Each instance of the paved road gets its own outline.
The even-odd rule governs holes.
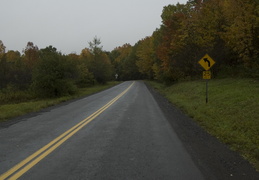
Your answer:
[[[45,157],[21,176],[21,179],[202,179],[203,177],[198,168],[197,168],[163,115],[156,102],[144,84],[140,82],[135,82],[131,88],[119,99],[101,114],[71,137],[51,153]],[[42,113],[11,126],[0,131],[1,145],[0,160],[1,158],[1,174],[3,173],[47,144],[64,132],[83,120],[98,110],[130,86],[133,82],[127,82],[108,90],[66,105]]]
[[[206,173],[197,166],[198,162],[190,155],[163,113],[152,95],[143,82],[139,81],[126,82],[107,90],[85,98],[58,106],[50,108],[33,115],[23,117],[15,124],[0,129],[0,175],[0,179],[4,179],[8,177],[24,179],[104,179],[161,179],[188,180],[217,179],[213,174]]]

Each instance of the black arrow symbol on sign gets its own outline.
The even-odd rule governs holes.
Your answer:
[[[203,60],[205,60],[203,61],[208,63],[208,67],[210,67],[210,60],[209,62],[208,58],[204,58]]]

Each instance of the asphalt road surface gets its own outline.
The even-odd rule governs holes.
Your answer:
[[[214,179],[259,179],[258,174],[249,163],[205,132],[190,119],[169,103],[151,88],[146,86],[142,81],[128,81],[99,93],[80,99],[72,101],[34,113],[14,119],[8,122],[0,124],[0,179],[46,179],[50,180],[67,179],[139,179],[191,180]]]

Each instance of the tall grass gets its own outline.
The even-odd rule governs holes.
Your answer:
[[[35,99],[35,98],[34,94],[27,90],[23,91],[19,90],[14,90],[7,89],[0,91],[0,105],[6,104],[17,103],[27,101],[34,99]]]
[[[103,85],[96,85],[91,87],[85,88],[81,88],[76,95],[70,96],[65,96],[56,98],[46,99],[39,99],[35,97],[36,96],[32,94],[28,91],[26,91],[8,92],[0,93],[0,122],[2,121],[6,121],[12,118],[26,114],[31,112],[35,112],[47,107],[55,105],[60,103],[66,101],[95,93],[111,87],[119,83],[120,82],[115,81],[113,82],[108,82],[107,84]]]
[[[238,151],[241,155],[254,164],[259,171],[259,81],[252,79],[217,79],[209,81],[209,101],[207,105],[205,101],[206,89],[205,81],[194,81],[178,83],[169,87],[153,82],[150,83],[163,94],[174,104],[179,107],[191,117],[199,123],[204,129],[224,143],[230,146],[233,150]]]

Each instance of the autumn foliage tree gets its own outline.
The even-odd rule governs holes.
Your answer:
[[[28,42],[26,47],[23,51],[24,53],[24,57],[23,59],[28,69],[28,70],[32,70],[38,61],[39,59],[39,50],[37,46],[32,43],[34,42]]]
[[[185,4],[168,5],[164,7],[161,17],[162,21],[161,27],[155,31],[152,36],[147,39],[152,40],[146,50],[143,45],[149,41],[144,39],[137,52],[138,58],[137,64],[140,72],[144,73],[152,74],[155,79],[169,83],[180,79],[200,77],[200,73],[203,69],[197,64],[198,60],[207,53],[211,55],[217,62],[213,70],[215,76],[218,74],[225,74],[225,68],[233,70],[242,66],[243,70],[239,70],[240,72],[245,71],[248,76],[259,76],[258,56],[259,42],[259,6],[257,1],[249,0],[190,0]],[[148,53],[149,57],[144,55],[148,48],[153,50]],[[250,70],[253,69],[253,74]],[[236,73],[238,71],[232,71]]]
[[[7,82],[7,73],[8,69],[6,60],[5,55],[5,48],[6,48],[1,40],[0,41],[0,88],[4,88],[6,86]]]
[[[0,42],[0,88],[7,88],[10,90],[8,91],[15,90],[24,89],[28,88],[28,82],[27,78],[29,73],[27,71],[22,60],[20,52],[11,50],[5,52],[5,47],[1,40]]]
[[[257,3],[253,0],[232,0],[226,1],[226,0],[222,3],[222,7],[226,20],[226,24],[224,27],[225,32],[222,33],[222,37],[228,47],[234,52],[238,55],[238,59],[243,62],[245,66],[251,68],[254,66],[259,67],[258,55],[259,55],[259,23],[258,19],[259,11],[259,7]]]
[[[136,63],[140,72],[148,77],[148,79],[153,79],[153,65],[155,61],[155,55],[154,46],[154,42],[153,37],[146,37],[146,38],[139,42],[139,44],[137,52],[138,61]]]
[[[188,3],[165,6],[161,14],[162,23],[160,27],[155,30],[152,35],[138,41],[135,45],[125,44],[116,48],[110,52],[105,52],[102,48],[100,39],[96,37],[89,43],[89,47],[82,50],[80,55],[74,54],[64,55],[51,46],[39,50],[32,42],[28,42],[22,54],[17,51],[10,51],[6,52],[6,48],[0,39],[0,85],[1,91],[8,92],[11,88],[16,89],[27,89],[31,87],[40,94],[52,96],[60,96],[64,94],[73,94],[77,87],[87,87],[97,82],[102,83],[115,79],[115,74],[118,74],[118,80],[153,79],[166,83],[171,83],[183,79],[201,78],[202,69],[197,62],[207,53],[217,62],[212,69],[214,77],[224,76],[259,77],[259,0],[189,0]]]
[[[72,76],[74,80],[76,85],[81,88],[88,87],[94,85],[94,82],[95,80],[93,75],[89,70],[87,66],[87,62],[85,61],[84,60],[83,56],[82,56],[75,54],[72,53],[72,54],[67,55],[67,59],[71,66],[75,67],[76,71],[74,72],[73,76]],[[84,54],[83,51],[84,52],[88,49],[83,49],[82,52],[82,54]]]

